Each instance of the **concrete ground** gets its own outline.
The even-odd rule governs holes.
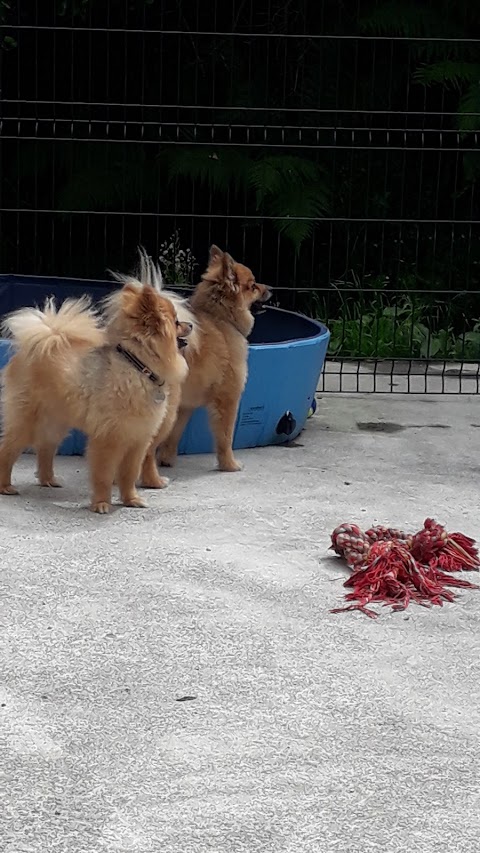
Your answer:
[[[429,514],[455,529],[480,538],[480,400],[474,397],[325,396],[296,445],[241,452],[244,472],[230,475],[213,472],[213,457],[182,458],[167,491],[149,494],[149,510],[118,509],[108,518],[87,512],[88,490],[84,459],[59,459],[57,467],[65,489],[45,491],[34,485],[32,456],[25,456],[15,469],[21,497],[0,499],[3,629],[1,655],[0,849],[5,853],[283,853],[478,853],[480,840],[480,591],[462,590],[455,603],[429,610],[413,606],[402,614],[383,610],[377,621],[356,613],[330,614],[342,602],[344,573],[339,560],[328,556],[329,532],[344,519],[367,525],[382,521],[415,530]]]

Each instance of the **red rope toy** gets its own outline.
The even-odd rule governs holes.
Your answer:
[[[455,595],[446,587],[475,588],[479,586],[450,574],[464,570],[480,570],[480,561],[474,540],[460,533],[447,533],[444,527],[428,517],[422,529],[413,536],[400,530],[379,526],[371,528],[364,533],[356,524],[342,524],[333,531],[331,549],[345,560],[353,572],[343,586],[354,588],[344,598],[352,604],[330,611],[334,613],[357,610],[374,619],[378,614],[366,606],[380,601],[385,606],[391,605],[394,610],[404,610],[412,601],[423,606],[442,605],[444,601],[454,601]]]

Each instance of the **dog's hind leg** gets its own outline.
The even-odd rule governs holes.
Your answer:
[[[161,489],[167,487],[169,483],[169,479],[159,475],[156,460],[156,452],[158,444],[157,440],[154,440],[147,452],[142,464],[140,480],[140,487],[148,489]]]
[[[177,419],[169,436],[164,443],[159,449],[159,464],[165,467],[173,467],[177,455],[178,445],[187,424],[192,414],[193,409],[180,408]]]
[[[15,463],[21,454],[31,443],[31,436],[19,429],[13,427],[5,432],[3,439],[0,445],[0,494],[5,495],[17,495],[18,491],[12,486],[11,480],[12,470]]]

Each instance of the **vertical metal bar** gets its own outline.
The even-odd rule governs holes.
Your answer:
[[[121,181],[121,185],[122,189],[120,202],[122,214],[120,218],[120,243],[123,248],[126,242],[126,198],[129,163],[127,157],[127,117],[128,87],[129,83],[128,76],[128,52],[129,42],[128,21],[129,0],[125,0],[123,11],[124,17],[123,24],[124,28],[123,39],[123,62],[122,66],[123,80],[123,103],[122,116],[123,124],[122,128],[123,142],[121,145],[121,154],[123,162]],[[110,169],[110,156],[106,167]],[[137,242],[141,243],[141,235],[139,235]]]
[[[69,176],[70,182],[73,182],[74,174],[74,169],[75,151],[77,147],[77,143],[75,137],[74,121],[75,115],[75,107],[73,106],[75,99],[75,85],[76,81],[75,72],[76,61],[75,40],[74,15],[74,4],[71,5],[70,25],[71,29],[70,36],[71,61],[70,74],[70,100],[72,105],[70,111],[70,136],[71,142],[69,143],[70,157],[70,172]],[[68,213],[68,257],[71,259],[73,255],[73,235],[72,231],[73,223],[73,214],[71,210]],[[81,143],[78,143],[78,150],[80,155]],[[55,257],[56,265],[58,265],[57,256],[55,252]]]
[[[54,9],[54,18],[52,31],[53,35],[52,64],[52,90],[53,112],[52,131],[53,141],[51,145],[51,191],[50,206],[53,212],[55,208],[55,196],[56,192],[57,146],[55,142],[56,128],[56,107],[57,93],[56,89],[57,73],[57,28],[56,30],[57,17],[56,6]],[[56,237],[55,232],[56,216],[54,212],[50,217],[50,231],[49,268],[52,273],[54,272],[55,246],[55,241]]]
[[[15,216],[16,220],[16,232],[15,236],[16,242],[16,258],[15,271],[19,272],[20,258],[23,254],[23,247],[21,244],[21,222],[19,210],[20,206],[20,167],[21,147],[20,143],[21,133],[21,124],[18,119],[17,126],[16,155],[17,168],[16,179],[16,207],[17,211]],[[21,87],[21,57],[22,53],[21,49],[22,31],[18,29],[17,44],[17,99],[19,102],[22,96]],[[17,7],[17,22],[19,26],[21,22],[20,13],[20,5],[18,2]]]
[[[110,77],[110,52],[111,54],[110,29],[111,11],[110,0],[107,0],[106,27],[107,25],[105,59],[106,67],[105,92],[105,99],[107,103],[106,112],[107,123],[106,126],[106,135],[108,139],[110,128],[110,110],[108,105],[111,100]],[[108,228],[107,215],[103,215],[103,265],[104,270],[108,265]],[[104,147],[104,168],[107,169],[108,161],[108,141]]]
[[[90,105],[94,99],[92,90],[93,74],[93,31],[92,4],[90,3],[88,7],[88,21],[89,27],[87,57],[88,79],[87,90],[88,108],[88,137],[85,143],[87,150],[87,167],[90,172],[92,166],[92,145],[91,141],[92,135],[92,108]],[[90,240],[91,216],[88,210],[85,215],[85,254],[83,272],[88,277],[94,274],[98,275],[100,271],[93,272],[90,255]],[[104,274],[103,269],[101,274]]]
[[[157,118],[158,122],[158,135],[160,141],[161,139],[163,118],[165,111],[163,108],[164,100],[164,90],[163,86],[164,76],[165,37],[163,32],[165,27],[164,19],[165,9],[165,4],[161,3],[159,11],[159,27],[161,32],[157,37],[159,41],[158,64],[158,78],[156,90],[156,95],[159,106]],[[166,196],[167,184],[167,176],[163,158],[161,156],[164,151],[160,144],[157,150],[159,155],[158,160],[156,205],[155,210],[157,214],[155,218],[155,251],[158,256],[160,246],[164,238],[164,232],[163,221],[159,215],[161,207],[161,202],[162,190]],[[160,237],[160,228],[163,230]],[[166,186],[161,186],[164,181]]]
[[[34,202],[33,225],[33,266],[36,274],[40,273],[39,266],[39,258],[38,253],[39,249],[38,230],[39,186],[38,188],[39,174],[39,168],[38,151],[39,143],[36,138],[32,143],[34,148]],[[34,88],[34,105],[33,105],[35,121],[35,137],[37,137],[38,129],[39,73],[38,75],[39,61],[38,39],[39,35],[38,26],[39,22],[38,15],[38,0],[35,0],[35,19],[34,42],[34,66],[36,70]]]

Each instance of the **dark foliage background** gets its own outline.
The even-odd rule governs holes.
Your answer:
[[[280,302],[330,319],[333,352],[349,355],[478,358],[480,342],[479,261],[480,6],[476,0],[342,0],[235,0],[207,2],[182,0],[0,0],[2,113],[0,227],[0,271],[102,278],[106,267],[130,268],[139,241],[154,255],[175,230],[203,267],[212,240],[248,262],[261,278],[276,286]]]

